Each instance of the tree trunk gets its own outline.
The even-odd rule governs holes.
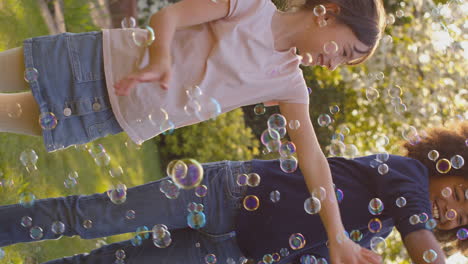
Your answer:
[[[45,0],[37,0],[38,5],[41,13],[48,28],[51,35],[53,35],[58,34],[59,30],[53,17],[51,13]]]
[[[113,1],[111,2],[109,7],[112,19],[112,24],[113,28],[120,28],[121,26],[121,21],[126,17],[134,17],[136,20],[138,15],[137,10],[137,0],[116,0],[118,1]]]
[[[61,33],[66,32],[66,28],[64,16],[64,7],[63,0],[55,0],[54,3],[55,18],[55,22],[58,32]]]
[[[112,23],[111,16],[109,9],[108,2],[107,0],[90,0],[89,5],[90,3],[91,16],[94,24],[99,27],[102,28],[110,28],[112,27]]]

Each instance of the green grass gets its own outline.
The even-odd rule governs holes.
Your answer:
[[[114,182],[120,181],[131,187],[158,179],[163,175],[158,151],[154,142],[148,141],[138,150],[134,144],[130,144],[128,137],[124,134],[107,137],[88,144],[87,146],[102,144],[111,158],[111,162],[107,168],[100,167],[83,147],[74,147],[48,154],[43,146],[42,138],[0,133],[0,170],[3,174],[2,180],[13,180],[14,184],[12,187],[0,186],[0,205],[17,203],[21,192],[28,191],[33,192],[37,199],[77,194],[89,194],[107,191]],[[101,239],[83,240],[77,237],[71,238],[64,237],[56,241],[46,241],[38,243],[24,243],[3,248],[8,253],[4,263],[9,263],[10,259],[14,263],[20,263],[26,256],[33,256],[40,262],[90,251],[95,248],[97,242]],[[37,162],[38,174],[34,175],[28,173],[19,160],[21,152],[30,149],[34,149],[39,158]],[[77,171],[79,175],[77,186],[71,189],[65,188],[64,181],[70,171]],[[124,173],[119,179],[112,178],[108,172],[108,167],[122,166]],[[129,239],[131,235],[122,235],[106,239],[108,243]]]

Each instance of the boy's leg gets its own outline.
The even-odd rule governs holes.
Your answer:
[[[16,48],[0,52],[0,92],[16,92],[25,91],[30,89],[27,83],[24,79],[24,70],[25,72],[23,48],[21,47]]]
[[[42,131],[38,121],[39,117],[39,108],[31,92],[11,93],[0,93],[0,132],[8,132],[29,135],[37,136],[41,135]]]

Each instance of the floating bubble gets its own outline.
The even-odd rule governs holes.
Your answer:
[[[36,82],[38,79],[39,73],[37,69],[32,67],[33,68],[26,68],[24,74],[24,80],[28,83]]]
[[[468,229],[466,228],[461,228],[458,230],[456,235],[459,240],[464,240],[468,239]]]
[[[249,187],[257,187],[260,183],[261,179],[259,174],[255,173],[251,173],[247,175],[249,176],[248,177],[247,184]]]
[[[303,58],[302,56],[301,59],[301,64],[305,66],[310,66],[313,62],[313,57],[310,53],[306,53]]]
[[[163,194],[164,192],[164,194],[168,192],[171,185],[173,185],[173,182],[171,180],[167,179],[161,181],[159,187],[160,185],[159,189]]]
[[[329,109],[330,113],[334,115],[335,114],[337,114],[340,110],[340,109],[338,105],[332,105],[334,106],[330,106]]]
[[[262,259],[265,264],[272,264],[274,260],[273,261],[273,256],[270,254],[265,254]]]
[[[328,55],[333,55],[338,52],[339,48],[338,44],[334,41],[329,41],[324,44],[323,49],[324,53]]]
[[[385,250],[386,246],[386,242],[384,238],[380,237],[373,237],[370,242],[370,246],[372,251],[378,254],[383,254]]]
[[[464,163],[464,158],[460,155],[453,155],[455,156],[451,157],[450,162],[453,168],[455,169],[459,169],[463,167]]]
[[[66,178],[64,182],[64,186],[69,189],[74,188],[78,183],[77,179],[75,178]]]
[[[41,227],[35,226],[33,227],[31,227],[30,232],[30,237],[35,240],[41,240],[39,239],[43,238],[43,229]]]
[[[129,220],[131,220],[135,219],[136,215],[136,212],[133,210],[128,210],[125,214],[125,218]]]
[[[384,162],[388,161],[389,157],[389,156],[388,152],[384,152],[376,154],[376,160],[380,162],[380,163],[384,163]]]
[[[123,171],[122,167],[120,166],[116,166],[118,167],[112,167],[109,171],[110,176],[114,178],[117,178],[122,176],[124,172]]]
[[[374,88],[367,88],[366,91],[366,97],[368,101],[375,101],[380,96],[378,90]]]
[[[404,207],[405,206],[407,202],[405,198],[403,197],[398,197],[396,200],[396,205],[400,208]]]
[[[290,120],[289,123],[289,128],[292,130],[296,130],[300,128],[300,121],[298,120]]]
[[[357,230],[352,230],[350,234],[350,238],[355,242],[357,242],[361,241],[363,237],[363,233],[361,231]]]
[[[115,205],[121,204],[125,202],[127,197],[127,188],[125,184],[120,183],[108,191],[107,190],[107,194],[112,203],[117,204]]]
[[[412,215],[409,219],[409,221],[411,225],[415,225],[420,223],[420,219],[418,215],[414,214],[416,215]]]
[[[402,104],[397,104],[393,107],[395,107],[395,111],[397,114],[401,114],[407,111],[407,106],[405,104],[401,103]]]
[[[155,239],[153,239],[153,243],[156,247],[161,248],[166,248],[170,246],[172,242],[172,240],[170,232],[168,230],[164,230],[164,235],[161,236]]]
[[[195,188],[195,195],[198,197],[205,197],[207,195],[208,189],[206,185],[200,185]]]
[[[270,194],[270,200],[274,203],[275,203],[279,202],[280,198],[280,192],[277,190],[273,191]]]
[[[244,186],[248,184],[247,183],[249,176],[246,174],[238,174],[236,179],[236,183],[240,186]]]
[[[116,251],[115,254],[116,259],[121,260],[125,259],[126,255],[124,250],[122,249],[120,249]]]
[[[279,262],[281,259],[281,258],[280,254],[275,252],[275,253],[272,254],[273,259],[275,262]]]
[[[260,205],[260,202],[258,197],[254,195],[247,195],[249,196],[245,196],[243,200],[243,207],[248,211],[254,211],[258,209]]]
[[[345,137],[344,136],[343,134],[339,133],[334,133],[332,136],[332,141],[336,140],[339,141],[343,142]]]
[[[431,161],[436,161],[439,157],[439,152],[436,150],[431,150],[430,152],[429,150],[428,157]]]
[[[429,219],[429,217],[427,213],[422,213],[419,215],[419,219],[420,223],[426,223]]]
[[[178,160],[172,160],[168,165],[166,170],[169,177],[173,178],[185,178],[187,174],[188,168],[184,161]]]
[[[378,198],[373,198],[369,203],[368,208],[369,212],[373,215],[380,215],[383,211],[384,209],[384,205],[382,201]]]
[[[51,230],[52,232],[57,235],[62,235],[65,231],[65,224],[63,222],[59,221],[55,221],[52,223]]]
[[[213,264],[217,262],[217,259],[215,255],[213,254],[209,254],[205,256],[205,263],[208,264]]]
[[[436,228],[437,224],[437,221],[434,219],[429,219],[426,223],[425,225],[426,229],[432,230]]]
[[[258,104],[254,107],[254,111],[255,115],[261,115],[265,114],[266,110],[266,106],[265,108],[264,104]]]
[[[283,172],[288,173],[292,173],[296,171],[298,166],[298,162],[296,158],[294,156],[290,156],[286,158],[280,158],[280,167]]]
[[[374,218],[369,221],[368,226],[369,231],[373,233],[376,233],[380,232],[383,226],[381,220],[377,218]]]
[[[326,198],[326,189],[323,187],[317,187],[319,188],[314,188],[311,194],[312,197],[315,197],[321,201],[321,202],[325,200]]]
[[[345,135],[345,136],[350,134],[350,130],[349,127],[343,124],[339,126],[337,130],[337,132],[341,133],[341,134]]]
[[[390,141],[388,137],[384,135],[383,135],[379,137],[378,138],[376,141],[376,145],[380,147],[383,147],[389,144]],[[386,153],[385,151],[384,153],[388,155],[387,151]],[[381,154],[380,152],[379,154]]]
[[[58,123],[58,119],[56,117],[54,113],[50,112],[42,112],[39,116],[39,123],[42,129],[45,130],[51,130],[55,129]]]
[[[94,157],[94,160],[97,165],[101,167],[108,166],[110,162],[111,158],[110,157],[106,152],[102,152]]]
[[[169,199],[177,199],[180,193],[180,191],[179,187],[172,183],[172,184],[168,186],[168,190],[165,194],[165,196]]]
[[[185,176],[184,177],[182,173],[173,175],[172,179],[175,185],[180,188],[188,190],[188,189],[192,189],[196,187],[200,184],[203,179],[203,177],[204,173],[203,168],[199,162],[193,159],[182,159],[184,160],[180,160],[187,165],[187,171]]]
[[[130,16],[131,17],[124,17],[121,22],[121,27],[124,28],[135,28],[136,26],[136,21],[134,17]]]
[[[302,249],[306,244],[306,240],[304,236],[300,233],[293,233],[289,238],[289,244],[291,248],[291,249],[296,250]]]
[[[22,206],[26,208],[30,208],[34,205],[36,198],[34,194],[30,192],[24,192],[20,194],[19,198],[19,202]]]
[[[321,209],[321,203],[319,199],[315,197],[310,197],[306,199],[304,203],[304,209],[306,212],[307,213],[312,215],[315,214],[319,213]]]
[[[420,137],[417,130],[414,126],[405,126],[402,131],[402,135],[404,139],[408,141],[409,143],[413,145],[417,144],[420,140]]]
[[[313,11],[314,15],[318,17],[323,16],[325,15],[327,11],[324,5],[318,5],[314,7]]]
[[[289,254],[289,250],[286,248],[281,248],[280,251],[280,255],[283,257],[287,257]]]
[[[316,264],[317,261],[315,257],[311,255],[305,254],[306,255],[302,255],[300,259],[300,264]]]
[[[395,16],[393,14],[389,14],[388,16],[387,14],[386,23],[387,25],[391,25],[395,23]]]
[[[23,216],[21,219],[21,226],[28,228],[32,226],[32,218],[28,216]]]
[[[131,240],[130,239],[131,243],[134,247],[138,247],[138,246],[142,245],[143,241],[142,237],[137,235],[135,235]]]
[[[381,163],[378,167],[378,172],[380,175],[384,175],[388,173],[389,169],[388,165],[384,163],[382,165]]]
[[[286,136],[287,131],[286,127],[284,127],[276,129],[278,132],[280,136],[280,139],[284,138],[285,134]]]
[[[379,72],[375,74],[375,78],[380,81],[384,79],[385,78],[385,74],[383,72]]]
[[[36,169],[36,165],[38,158],[38,157],[35,151],[31,149],[23,151],[22,151],[19,158],[22,164],[28,171],[29,172]]]
[[[165,231],[168,231],[168,229],[166,225],[162,224],[157,224],[153,226],[152,231],[152,236],[153,240],[162,238],[166,235]]]
[[[206,224],[206,217],[204,213],[202,212],[192,212],[188,214],[187,218],[187,222],[190,228],[195,229],[199,229],[205,226]]]
[[[451,164],[449,160],[445,159],[441,159],[437,161],[436,166],[436,170],[440,173],[445,174],[449,172],[451,168]]]
[[[318,122],[319,126],[323,127],[328,126],[330,125],[332,121],[331,117],[327,114],[320,114],[317,120],[318,120]]]
[[[450,187],[446,187],[442,189],[441,194],[444,198],[447,198],[451,196],[452,194],[452,189]]]
[[[20,117],[21,116],[23,112],[21,104],[17,103],[7,103],[6,107],[6,111],[9,118],[15,119]]]
[[[282,128],[286,126],[287,122],[286,123],[286,119],[283,115],[276,113],[272,115],[269,118],[267,123],[269,128],[274,129]]]
[[[430,249],[426,251],[424,251],[423,256],[424,261],[427,263],[432,263],[437,259],[437,255],[436,251],[432,250],[434,249]]]
[[[160,132],[165,131],[161,134],[166,135],[170,135],[174,133],[175,128],[175,124],[170,120],[165,120],[160,126]]]
[[[149,234],[149,230],[147,226],[139,226],[138,228],[137,226],[136,233],[135,231],[137,237],[138,236],[142,238],[142,240],[148,239],[150,235]]]
[[[92,221],[88,219],[88,220],[83,221],[83,224],[82,224],[85,229],[89,229],[92,228],[93,224],[93,223]]]
[[[205,209],[204,208],[203,204],[196,204],[194,211],[195,212],[201,212]]]
[[[279,152],[282,157],[287,157],[295,153],[296,151],[296,147],[294,143],[290,141],[288,141],[283,143],[282,143],[279,149]]]
[[[317,264],[328,264],[327,260],[324,258],[321,258],[317,259]]]
[[[281,137],[280,136],[279,132],[277,130],[269,128],[269,129],[264,130],[262,134],[261,133],[261,138],[260,138],[263,145],[267,146],[269,142],[275,141],[279,141]]]
[[[331,144],[329,149],[330,155],[334,156],[339,157],[344,155],[346,149],[346,145],[341,141],[336,140],[332,140]]]
[[[149,46],[153,43],[155,39],[155,35],[154,31],[150,26],[146,26],[147,33],[147,37],[145,38],[136,35],[135,31],[132,32],[132,38],[135,45],[139,47],[145,46]]]
[[[453,210],[455,209],[449,209],[451,210],[447,210],[445,215],[448,220],[454,220],[457,216],[457,211]]]
[[[335,193],[337,201],[339,202],[337,203],[341,203],[342,202],[344,198],[344,194],[342,190],[340,189],[336,189]]]
[[[358,155],[359,151],[357,147],[353,144],[347,144],[345,150],[345,156],[350,159],[352,159],[356,157]]]
[[[400,9],[401,10],[397,10],[395,13],[395,14],[397,18],[403,18],[401,17],[405,16],[404,11]]]
[[[193,202],[190,202],[187,207],[188,212],[194,212],[196,208],[197,203]]]

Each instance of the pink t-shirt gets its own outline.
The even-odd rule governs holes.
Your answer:
[[[136,31],[137,37],[147,37],[146,29],[103,29],[103,45],[105,72],[110,101],[116,118],[120,125],[133,141],[140,143],[158,135],[168,129],[171,121],[177,128],[208,120],[216,110],[216,101],[219,105],[222,113],[244,106],[272,101],[308,104],[309,100],[307,88],[299,65],[300,61],[293,47],[289,51],[279,52],[275,50],[271,25],[272,17],[276,9],[275,5],[269,0],[231,0],[229,13],[225,18],[195,26],[180,29],[176,31],[171,47],[172,63],[172,75],[167,92],[161,88],[158,83],[141,83],[127,96],[115,96],[113,85],[127,75],[147,65],[149,61],[148,49],[135,44],[131,34]],[[195,99],[197,103],[190,99],[186,91],[197,85],[203,93]],[[193,114],[194,107],[201,111],[197,115]],[[188,105],[187,111],[183,108]]]

